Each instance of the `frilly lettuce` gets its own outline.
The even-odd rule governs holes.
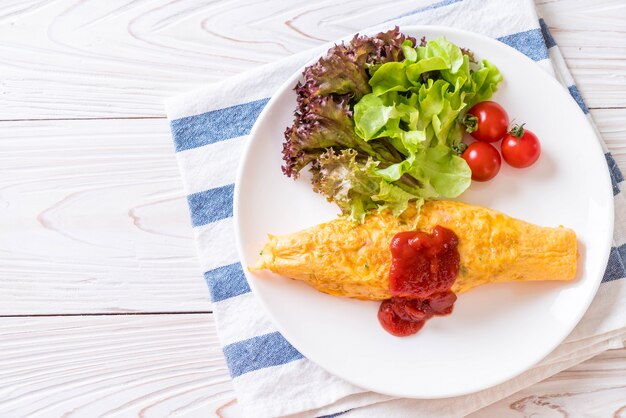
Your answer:
[[[304,70],[304,82],[296,85],[298,104],[293,125],[286,130],[283,148],[283,173],[296,179],[300,170],[311,163],[313,189],[338,205],[344,214],[360,222],[369,210],[389,210],[399,216],[413,200],[419,206],[427,199],[457,197],[470,185],[471,172],[465,161],[458,155],[463,150],[462,138],[465,131],[462,121],[466,111],[474,104],[489,99],[503,78],[497,68],[486,60],[474,62],[472,54],[441,38],[416,45],[416,40],[403,35],[396,29],[370,37],[357,36],[347,45],[341,44],[331,49],[328,55]]]
[[[368,211],[372,209],[390,209],[394,215],[398,216],[408,207],[408,202],[417,198],[414,194],[405,190],[411,188],[411,184],[403,184],[403,188],[384,179],[377,171],[379,163],[368,157],[364,159],[353,149],[345,149],[337,152],[332,149],[328,149],[317,158],[312,166],[313,177],[312,184],[315,191],[324,195],[337,204],[344,214],[349,214],[352,219],[361,222]],[[402,184],[400,180],[397,184]]]

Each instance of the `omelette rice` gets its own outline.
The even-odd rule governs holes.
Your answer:
[[[422,206],[419,215],[414,207],[410,207],[399,219],[386,212],[368,215],[363,224],[356,224],[344,217],[294,233],[281,236],[269,236],[269,241],[262,250],[258,261],[250,270],[266,269],[283,276],[304,281],[318,290],[332,295],[371,300],[384,300],[392,297],[389,288],[389,273],[392,257],[389,246],[392,239],[397,232],[417,229],[429,232],[437,225],[450,229],[458,236],[458,250],[460,257],[459,273],[451,290],[458,294],[487,283],[550,280],[572,280],[576,275],[577,253],[576,235],[572,229],[543,227],[512,218],[494,210],[453,201],[429,201]]]

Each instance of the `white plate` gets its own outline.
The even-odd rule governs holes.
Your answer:
[[[568,335],[587,309],[598,287],[607,263],[613,228],[613,204],[611,184],[603,151],[589,122],[565,88],[527,57],[500,42],[470,32],[434,26],[401,27],[404,34],[431,39],[443,35],[456,44],[470,48],[480,58],[486,58],[498,66],[505,79],[494,97],[508,112],[511,120],[524,121],[542,140],[542,154],[536,165],[519,171],[504,164],[498,176],[488,183],[474,183],[458,200],[488,207],[539,225],[571,227],[577,233],[580,253],[577,279],[570,283],[555,282],[487,285],[459,297],[452,315],[431,319],[417,335],[403,338],[393,337],[382,329],[377,320],[378,303],[329,296],[298,282],[266,273],[250,274],[246,267],[255,261],[268,233],[279,234],[293,232],[337,217],[338,209],[311,190],[308,175],[294,181],[281,174],[283,130],[292,123],[297,98],[292,90],[300,75],[300,70],[276,92],[259,117],[252,131],[239,172],[235,190],[234,213],[239,252],[251,288],[285,338],[304,355],[328,371],[358,386],[389,395],[418,398],[437,398],[461,395],[487,388],[512,378],[530,368],[549,353]]]

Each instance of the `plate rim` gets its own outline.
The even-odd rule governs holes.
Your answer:
[[[237,254],[247,282],[254,296],[280,334],[307,359],[332,375],[370,391],[386,395],[417,399],[441,399],[467,395],[494,387],[517,377],[526,371],[531,369],[556,349],[569,335],[582,319],[595,297],[602,281],[602,274],[596,279],[593,287],[586,296],[582,309],[563,335],[545,349],[540,356],[527,363],[515,368],[503,378],[493,380],[464,391],[425,396],[381,390],[380,388],[353,381],[350,377],[332,370],[313,360],[308,349],[292,341],[288,336],[289,332],[285,330],[269,308],[264,298],[259,295],[245,259],[242,232],[238,221],[241,195],[241,185],[247,162],[250,158],[253,140],[261,123],[272,109],[272,106],[285,91],[291,89],[296,81],[300,78],[303,70],[324,55],[331,45],[348,41],[358,34],[371,36],[386,29],[384,25],[376,25],[374,28],[355,32],[331,42],[318,46],[310,59],[290,76],[276,89],[256,120],[248,136],[250,139],[245,144],[237,170],[233,195],[233,220]],[[418,25],[400,25],[400,32],[438,31],[460,37],[464,36],[475,37],[492,44],[505,49],[532,64],[537,66],[537,62],[510,46],[490,37],[476,32],[440,25]],[[605,247],[602,252],[605,256],[600,265],[606,270],[612,246],[614,226],[614,205],[612,201],[607,210],[608,225],[604,239]],[[589,118],[570,96],[571,103],[577,107],[597,139],[590,146],[603,156],[605,154],[599,133]],[[604,172],[605,193],[608,201],[613,198],[611,177],[608,168]],[[543,79],[561,89],[567,95],[566,88],[556,78],[545,72]]]

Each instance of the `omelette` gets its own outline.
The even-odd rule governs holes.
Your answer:
[[[264,247],[256,264],[250,267],[252,271],[266,269],[280,275],[305,282],[318,290],[332,295],[369,300],[384,300],[392,298],[389,288],[389,273],[392,260],[390,241],[399,232],[412,230],[431,231],[438,225],[453,231],[458,238],[459,270],[451,289],[457,295],[477,286],[490,283],[553,280],[572,281],[576,275],[577,245],[575,232],[565,227],[546,227],[534,225],[486,208],[453,201],[428,201],[418,211],[411,205],[400,218],[386,212],[368,215],[361,225],[344,218],[340,218],[295,233],[279,236],[269,236],[269,241]]]

